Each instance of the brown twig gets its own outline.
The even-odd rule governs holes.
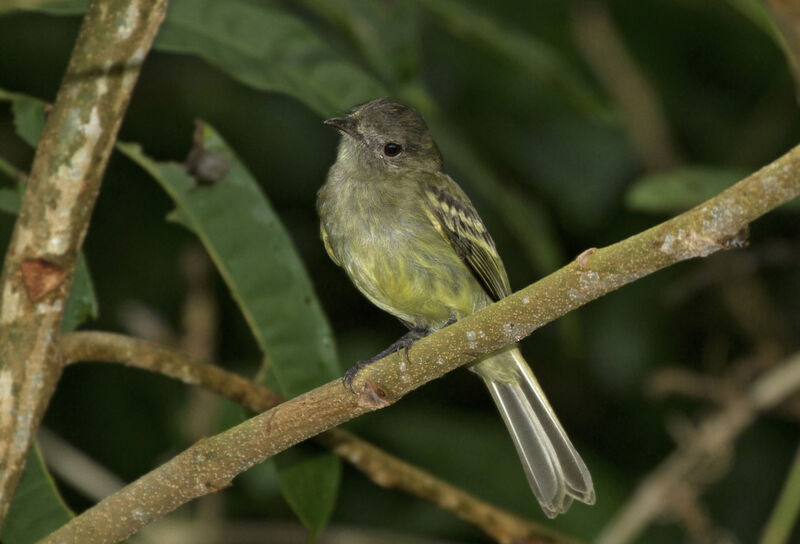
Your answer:
[[[90,3],[65,75],[35,154],[28,182],[0,278],[0,466],[0,526],[6,514],[21,473],[30,444],[61,372],[57,338],[78,255],[100,186],[100,182],[141,65],[164,15],[166,0],[97,0]]]
[[[569,543],[577,541],[489,504],[419,468],[400,459],[343,429],[332,429],[317,436],[317,441],[356,467],[375,483],[386,488],[396,488],[435,504],[465,521],[478,527],[497,542],[522,544]],[[254,411],[261,412],[273,407],[282,400],[270,390],[211,364],[201,362],[185,354],[147,341],[116,334],[90,331],[66,334],[62,339],[62,354],[66,363],[97,361],[118,363],[169,376],[214,392]]]
[[[592,0],[583,0],[574,4],[572,23],[575,40],[587,62],[600,82],[620,108],[632,142],[645,166],[650,170],[667,170],[682,162],[673,144],[670,129],[656,93],[629,53],[616,28],[606,3]]]
[[[762,363],[757,358],[733,367],[730,372],[720,375],[705,374],[678,367],[669,367],[658,370],[649,378],[646,387],[648,394],[654,397],[664,397],[671,394],[677,394],[698,399],[707,400],[720,405],[736,402],[744,396],[747,384],[741,377],[746,377],[747,381],[751,381],[756,374],[763,370]],[[787,398],[773,409],[773,413],[788,419],[800,422],[800,390]]]
[[[734,440],[756,417],[758,413],[773,408],[800,389],[800,352],[780,365],[770,370],[756,380],[738,402],[733,402],[705,419],[687,442],[683,444],[665,460],[641,482],[631,498],[602,532],[596,544],[620,544],[634,540],[646,526],[671,505],[670,499],[680,487],[688,483],[697,489],[709,484],[709,466],[728,456]]]
[[[800,194],[800,146],[699,206],[646,231],[611,246],[597,250],[520,291],[417,342],[409,352],[410,364],[401,364],[403,354],[392,354],[362,370],[353,381],[354,395],[337,379],[277,406],[218,435],[205,439],[80,515],[42,541],[49,543],[78,541],[87,544],[122,540],[149,522],[191,500],[229,485],[234,476],[280,451],[367,412],[390,405],[409,392],[482,355],[516,342],[540,327],[596,298],[664,267],[694,257],[705,257],[719,250],[742,245],[742,237],[751,221]]]

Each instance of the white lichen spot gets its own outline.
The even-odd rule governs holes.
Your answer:
[[[15,244],[15,253],[26,253],[26,249],[32,245],[33,245],[33,233],[31,229],[23,227],[18,229]]]
[[[6,282],[3,292],[2,314],[0,317],[0,322],[4,325],[9,324],[17,320],[19,316],[18,314],[21,310],[20,292],[13,288],[12,282]]]
[[[519,324],[513,323],[506,323],[503,327],[503,331],[506,336],[512,338],[516,341],[518,341],[524,336],[522,328]]]
[[[146,512],[141,508],[135,508],[131,511],[131,515],[135,520],[140,522],[145,521],[149,518]]]
[[[575,300],[579,300],[581,297],[579,291],[573,288],[574,289],[569,289],[567,293],[570,299]]]
[[[12,425],[13,403],[13,398],[12,394],[13,386],[13,376],[11,370],[6,368],[0,371],[0,436],[7,437]],[[9,444],[6,440],[0,440],[0,454],[7,449]]]
[[[526,305],[530,303],[530,297],[528,296],[524,296],[522,300],[522,303]]]
[[[445,364],[445,360],[441,357],[436,360],[436,364],[441,366]]]
[[[474,341],[476,338],[476,333],[473,331],[467,331],[466,333],[466,337],[468,341]]]
[[[765,193],[769,195],[775,192],[778,188],[777,178],[774,176],[767,176],[761,179],[762,183]]]
[[[399,365],[399,370],[401,373],[405,373],[407,369],[407,366],[405,361],[401,361]]]
[[[664,241],[660,249],[663,253],[671,254],[672,250],[672,246],[676,238],[672,234],[667,234],[664,239]]]
[[[88,121],[83,122],[75,109],[68,113],[68,124],[74,127],[74,131],[81,134],[84,138],[80,146],[65,163],[59,166],[53,184],[64,188],[59,194],[53,206],[48,207],[46,211],[46,223],[51,226],[51,233],[46,245],[46,252],[57,255],[63,255],[69,248],[69,233],[71,229],[69,219],[77,204],[80,189],[84,186],[86,175],[90,167],[94,150],[102,132],[99,110],[96,105],[90,112]]]
[[[55,300],[51,302],[44,301],[37,303],[35,307],[35,313],[39,315],[46,315],[52,313],[60,312],[63,306],[63,300]]]
[[[135,63],[140,63],[144,60],[147,50],[144,46],[139,46],[134,52],[131,57],[131,61]]]
[[[579,279],[579,285],[582,290],[590,290],[594,288],[598,282],[600,278],[597,272],[591,270],[580,274]]]
[[[485,332],[481,330],[482,331],[478,331],[478,337],[481,338],[485,338],[486,336]]]
[[[130,2],[122,14],[118,25],[116,34],[118,39],[123,40],[128,39],[132,34],[139,22],[140,14],[134,2]]]
[[[665,236],[664,242],[661,247],[661,251],[680,260],[696,257],[704,257],[712,253],[722,247],[712,238],[703,234],[699,234],[693,230],[689,230],[679,229],[675,236],[670,234]],[[704,221],[704,232],[714,232],[717,227],[711,219]],[[712,218],[715,212],[712,209]]]
[[[104,96],[108,91],[108,86],[106,77],[99,77],[96,82],[98,98]]]

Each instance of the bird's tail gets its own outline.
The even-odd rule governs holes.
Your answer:
[[[546,515],[551,518],[567,511],[574,498],[587,504],[593,504],[596,499],[589,471],[567,436],[531,370],[517,348],[512,346],[473,365],[472,369],[484,379],[510,433],[521,461],[530,486]]]

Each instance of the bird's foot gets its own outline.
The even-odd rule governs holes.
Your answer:
[[[431,330],[426,327],[416,327],[411,329],[404,335],[385,349],[369,359],[359,361],[345,372],[342,379],[343,385],[353,391],[352,383],[358,372],[365,367],[381,359],[402,349],[404,350],[405,359],[410,362],[408,356],[409,349],[416,341],[430,334]]]

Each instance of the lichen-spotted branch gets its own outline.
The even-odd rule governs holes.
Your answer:
[[[205,439],[91,508],[40,542],[44,543],[79,542],[86,544],[118,542],[148,523],[196,497],[216,491],[230,484],[235,476],[259,462],[295,444],[367,412],[389,405],[410,391],[474,359],[523,338],[541,326],[609,292],[667,266],[689,258],[707,256],[716,251],[742,245],[749,223],[781,204],[800,195],[800,146],[708,201],[668,221],[606,248],[585,251],[572,263],[524,289],[425,338],[410,348],[408,365],[402,361],[403,353],[393,354],[360,371],[353,383],[355,394],[336,380],[285,402],[218,435]],[[110,523],[114,519],[126,519],[126,524]]]
[[[99,189],[102,176],[142,63],[164,16],[167,0],[94,0],[89,5],[62,83],[37,148],[0,279],[0,527],[7,512],[33,436],[61,373],[57,341],[64,307],[70,289],[78,255]]]
[[[490,504],[385,451],[341,428],[335,428],[316,436],[317,441],[360,470],[375,483],[383,487],[399,489],[434,504],[482,530],[500,544],[579,544],[579,541]],[[168,376],[186,383],[207,389],[257,412],[267,410],[281,403],[283,399],[272,391],[212,364],[200,362],[180,352],[147,341],[118,334],[93,331],[81,331],[64,335],[61,340],[61,348],[65,364],[92,361],[119,363]],[[117,519],[113,523],[123,523]]]

